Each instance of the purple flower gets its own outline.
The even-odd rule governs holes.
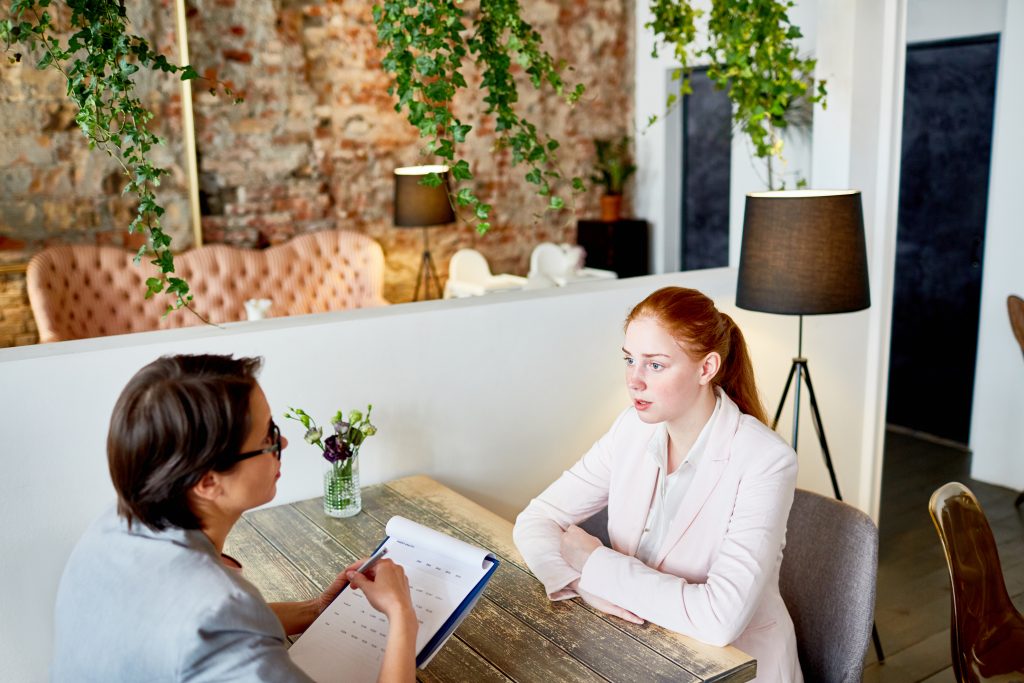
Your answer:
[[[352,451],[350,445],[340,441],[336,435],[331,435],[324,440],[324,448],[323,455],[325,459],[332,463],[346,459],[352,456]]]

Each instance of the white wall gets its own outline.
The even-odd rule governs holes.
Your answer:
[[[906,7],[905,2],[862,2],[847,0],[823,3],[818,39],[819,77],[829,80],[831,94],[827,109],[815,109],[813,187],[849,187],[861,190],[872,305],[857,326],[851,321],[845,333],[838,328],[831,330],[831,339],[841,339],[864,350],[863,357],[853,357],[863,377],[863,412],[856,466],[859,488],[864,494],[859,504],[877,519],[880,502],[892,298],[898,200]],[[830,336],[822,336],[820,343],[828,346]],[[840,319],[846,315],[826,317]]]
[[[973,452],[971,477],[1016,489],[1024,489],[1024,362],[1009,325],[1005,298],[1012,293],[1024,297],[1024,235],[1019,200],[1024,181],[1024,135],[1020,125],[1020,114],[1024,107],[1024,2],[1008,0],[1000,43],[988,208],[983,266],[982,294],[970,443]]]
[[[1018,0],[972,0],[966,3],[961,0],[908,0],[907,13],[907,43],[914,43],[953,39],[961,37],[999,33],[1003,30],[1009,5],[1020,4]]]
[[[622,380],[621,323],[630,307],[657,287],[673,284],[697,287],[714,297],[745,331],[763,392],[771,405],[787,370],[795,333],[792,319],[737,310],[733,306],[735,271],[728,268],[495,296],[487,299],[421,303],[381,309],[235,324],[223,328],[193,328],[0,351],[0,433],[4,434],[0,484],[2,613],[0,617],[0,680],[43,681],[50,650],[53,598],[66,557],[87,523],[114,499],[106,468],[104,443],[110,411],[123,385],[138,368],[165,352],[216,352],[263,356],[267,360],[260,380],[276,415],[295,404],[321,417],[372,402],[380,432],[363,448],[361,468],[366,485],[414,473],[427,474],[509,519],[593,443],[628,403]],[[863,349],[843,348],[837,353],[821,353],[813,367],[824,411],[847,418],[831,430],[841,478],[850,478],[850,448],[857,442],[862,406],[857,388]],[[281,420],[282,430],[292,443],[285,453],[277,503],[320,495],[323,459],[302,441],[299,424]],[[820,461],[801,465],[823,471]],[[849,490],[853,499],[861,495],[854,483]]]

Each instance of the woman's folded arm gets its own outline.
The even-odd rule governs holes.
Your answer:
[[[636,559],[607,548],[599,548],[590,556],[582,570],[580,588],[612,602],[647,620],[710,644],[722,646],[733,642],[747,626],[774,571],[784,541],[786,525],[795,487],[796,457],[787,447],[754,455],[749,470],[743,474],[726,534],[704,582],[691,583],[677,576],[652,569]]]

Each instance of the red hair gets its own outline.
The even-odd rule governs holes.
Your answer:
[[[714,351],[721,356],[721,367],[711,382],[720,386],[742,411],[768,426],[766,413],[757,391],[752,366],[742,332],[731,318],[717,309],[711,299],[697,290],[678,287],[666,287],[655,291],[635,306],[626,318],[625,326],[638,319],[649,318],[656,320],[693,359],[699,359]]]

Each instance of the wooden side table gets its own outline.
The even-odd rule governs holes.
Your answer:
[[[614,271],[621,278],[650,274],[649,261],[649,227],[647,221],[636,219],[621,219],[611,222],[597,220],[580,220],[577,225],[577,242],[586,252],[586,266]]]

